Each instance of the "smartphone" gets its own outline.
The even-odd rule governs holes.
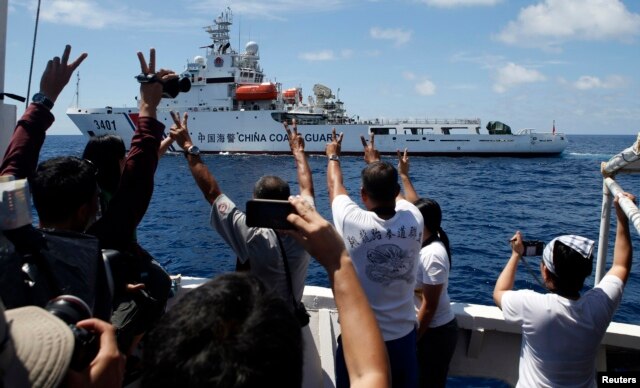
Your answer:
[[[524,256],[540,256],[543,254],[544,246],[544,242],[542,241],[533,240],[531,241],[523,241],[524,249],[523,257]]]
[[[295,212],[293,207],[288,201],[284,200],[253,199],[246,202],[246,218],[247,226],[252,227],[259,227],[277,229],[294,229],[294,226],[286,219],[288,215]]]

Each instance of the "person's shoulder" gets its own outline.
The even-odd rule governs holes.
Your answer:
[[[217,213],[222,216],[226,215],[233,210],[237,208],[236,204],[225,194],[221,193],[214,201],[212,204],[212,213]]]
[[[436,256],[439,258],[447,258],[447,252],[444,244],[440,241],[437,240],[426,246],[421,249],[421,253]]]
[[[598,284],[592,289],[586,292],[585,296],[595,293],[593,292],[598,289],[605,290],[606,294],[611,294],[612,292],[616,292],[621,294],[624,289],[625,283],[618,277],[614,275],[608,275],[610,274],[604,276]]]
[[[332,204],[331,202],[332,207],[338,206],[338,207],[342,206],[355,205],[355,203],[348,195],[344,194],[340,194],[336,196],[333,199]]]

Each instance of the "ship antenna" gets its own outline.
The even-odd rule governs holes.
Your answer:
[[[80,77],[80,73],[78,70],[77,75],[76,90],[75,97],[76,103],[75,107],[78,108],[80,104],[79,103],[79,93]]]
[[[38,4],[37,9],[35,25],[33,41],[32,47],[31,60],[29,75],[28,81],[27,98],[25,109],[27,108],[30,102],[29,100],[31,83],[32,78],[33,66],[35,51],[36,41],[39,21],[39,17],[41,2],[41,0],[38,0]]]

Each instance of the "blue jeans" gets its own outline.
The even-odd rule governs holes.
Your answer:
[[[386,347],[390,362],[392,382],[392,388],[416,388],[418,385],[418,368],[416,348],[417,333],[415,327],[410,333],[405,336],[395,340],[385,341]],[[336,352],[335,362],[336,374],[336,388],[348,388],[350,383],[340,336],[338,339],[338,346]]]

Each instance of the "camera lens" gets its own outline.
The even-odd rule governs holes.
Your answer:
[[[45,307],[46,310],[63,321],[68,324],[74,336],[74,350],[70,365],[70,368],[76,371],[81,371],[85,369],[95,357],[99,349],[98,342],[94,334],[76,326],[76,323],[82,320],[92,318],[91,310],[87,304],[81,299],[72,295],[61,295],[49,301]]]
[[[87,304],[81,299],[72,295],[61,295],[49,301],[45,307],[45,309],[68,324],[73,325],[82,320],[87,319],[92,317],[91,310]]]
[[[163,84],[163,98],[174,98],[181,92],[188,92],[191,87],[191,83],[190,79],[186,76],[180,76],[182,77],[172,79],[167,81]]]

